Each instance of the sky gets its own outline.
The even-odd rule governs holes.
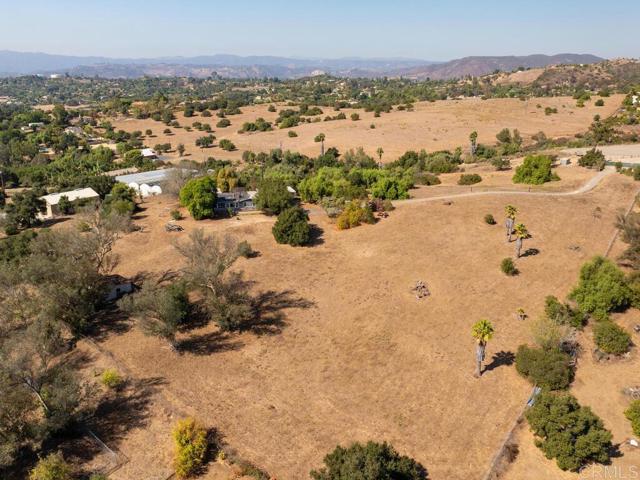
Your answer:
[[[372,57],[401,57],[440,61],[472,55],[523,55],[537,53],[589,53],[608,58],[621,57],[640,57],[640,10],[638,0],[530,0],[526,2],[494,0],[260,0],[147,0],[0,0],[0,50],[7,50],[116,57],[190,56],[215,54],[266,55],[307,58]]]

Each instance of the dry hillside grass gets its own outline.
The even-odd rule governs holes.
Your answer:
[[[347,120],[313,123],[292,128],[246,134],[237,133],[243,123],[261,117],[273,123],[278,113],[268,112],[266,105],[242,107],[243,114],[228,117],[233,124],[226,128],[215,128],[218,119],[215,115],[204,119],[198,115],[185,119],[179,111],[176,116],[181,126],[190,125],[196,121],[210,124],[218,140],[225,138],[230,139],[238,147],[236,152],[226,152],[217,147],[202,150],[195,146],[195,140],[205,133],[197,131],[187,132],[181,128],[171,128],[173,135],[163,135],[165,124],[151,120],[116,119],[112,122],[116,128],[130,131],[151,129],[157,137],[144,140],[148,146],[170,142],[174,148],[180,143],[185,145],[187,154],[193,159],[200,161],[210,156],[217,158],[240,159],[243,150],[266,151],[280,147],[313,156],[319,154],[319,145],[313,141],[318,132],[326,134],[326,146],[336,146],[340,151],[363,146],[368,153],[375,157],[377,147],[384,149],[383,161],[393,161],[409,149],[433,151],[444,149],[454,149],[459,146],[467,147],[469,134],[475,130],[479,132],[479,141],[489,144],[496,143],[495,135],[504,128],[519,129],[525,140],[543,130],[548,137],[572,136],[587,129],[596,113],[604,117],[612,114],[619,106],[624,96],[615,95],[605,100],[605,107],[595,107],[592,100],[583,108],[577,108],[575,100],[569,97],[538,98],[523,102],[517,99],[467,99],[416,103],[414,112],[395,110],[376,119],[373,113],[356,110],[362,120],[352,121],[349,117],[354,110],[344,109]],[[321,118],[338,114],[330,108],[323,108],[324,113],[316,118]],[[545,106],[558,108],[558,114],[545,115]],[[289,129],[299,134],[297,138],[288,138]],[[177,159],[177,153],[172,153],[168,158]]]
[[[321,244],[305,249],[276,245],[270,232],[273,219],[257,214],[235,219],[196,222],[184,219],[185,234],[168,234],[162,228],[175,201],[163,196],[149,200],[137,222],[144,228],[123,238],[117,248],[123,259],[117,272],[128,276],[179,269],[182,262],[171,243],[199,226],[212,233],[232,232],[262,253],[258,258],[238,262],[252,282],[254,295],[262,294],[273,332],[221,335],[213,326],[189,334],[186,353],[177,355],[158,339],[146,337],[136,328],[119,330],[104,337],[101,344],[138,379],[162,379],[158,393],[174,410],[192,414],[221,430],[226,442],[244,457],[281,479],[307,478],[308,474],[336,444],[373,439],[387,440],[425,465],[433,479],[479,479],[532,388],[507,363],[519,344],[529,340],[529,324],[516,319],[515,310],[523,307],[532,319],[541,313],[545,295],[565,296],[576,281],[581,263],[604,251],[612,234],[615,215],[628,204],[638,188],[629,178],[613,174],[589,194],[562,198],[510,196],[453,199],[451,206],[440,202],[403,204],[376,225],[339,232],[315,206],[310,219],[324,230]],[[518,261],[520,276],[509,278],[499,271],[500,260],[513,254],[513,245],[506,244],[502,227],[485,225],[483,218],[487,212],[501,220],[505,203],[518,205],[520,219],[534,235],[524,246],[539,251]],[[128,478],[148,478],[145,470],[149,464],[166,465],[166,431],[142,436],[143,426],[118,440],[119,449],[140,459],[128,466]],[[473,378],[474,360],[470,326],[480,318],[491,318],[498,332],[489,345],[487,373],[480,380]],[[433,296],[419,302],[409,289],[419,278],[427,283]],[[591,403],[602,392],[584,388],[582,402]],[[603,209],[600,218],[592,216],[596,205]],[[166,411],[149,411],[150,421]],[[597,411],[606,418],[621,411]],[[310,302],[304,309],[298,301]],[[538,475],[529,478],[558,478]]]

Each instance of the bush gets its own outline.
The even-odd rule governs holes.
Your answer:
[[[429,186],[437,185],[441,184],[441,180],[435,175],[431,173],[423,172],[419,172],[414,175],[414,183]]]
[[[338,229],[342,230],[356,227],[363,223],[373,224],[375,221],[372,211],[368,206],[362,206],[359,201],[351,201],[338,217],[336,222]]]
[[[219,128],[225,128],[231,125],[231,121],[229,119],[225,118],[222,119],[216,123],[216,127]]]
[[[476,174],[461,174],[461,175],[458,181],[458,185],[471,185],[476,184],[482,181],[482,179],[480,175]]]
[[[121,386],[124,382],[123,378],[119,374],[115,369],[107,369],[103,371],[103,372],[100,378],[102,384],[111,389],[115,389]]]
[[[612,434],[605,429],[601,419],[594,414],[590,408],[580,406],[576,399],[568,394],[557,395],[549,392],[543,392],[536,400],[535,404],[527,411],[525,415],[533,432],[540,439],[535,442],[548,459],[555,458],[559,469],[576,471],[590,462],[607,463],[610,457]]]
[[[598,99],[595,103],[594,105],[597,107],[601,107],[605,105],[605,103],[603,99]]]
[[[227,151],[232,151],[236,150],[236,147],[234,143],[227,139],[223,139],[219,141],[219,147],[224,150]]]
[[[212,218],[214,215],[216,200],[216,194],[217,190],[216,183],[211,177],[206,176],[195,178],[188,181],[181,189],[179,195],[181,205],[187,208],[190,213],[195,220],[201,220],[205,218]]]
[[[511,163],[509,159],[506,159],[501,157],[497,157],[492,160],[491,161],[492,166],[498,171],[508,170],[511,166]]]
[[[310,240],[310,227],[308,223],[308,217],[305,211],[297,205],[282,211],[278,216],[277,220],[272,229],[272,232],[276,241],[281,244],[288,244],[294,246],[299,246],[307,244]]]
[[[585,321],[585,315],[581,312],[572,309],[570,305],[561,303],[555,296],[547,296],[545,300],[545,315],[551,320],[558,325],[568,325],[575,328],[583,328]]]
[[[185,478],[196,474],[202,467],[208,447],[207,431],[192,418],[188,418],[184,420],[179,421],[173,431],[173,437],[176,448],[174,463],[176,474],[179,478]]]
[[[501,263],[500,267],[502,272],[509,276],[514,276],[518,274],[519,272],[512,259],[510,258],[504,258],[501,262]]]
[[[256,253],[252,248],[248,241],[245,240],[238,243],[237,248],[238,255],[245,258],[250,258],[255,257]]]
[[[490,225],[494,225],[497,223],[495,219],[492,214],[487,214],[484,216],[484,220],[486,224]]]
[[[636,436],[640,436],[640,400],[634,400],[629,406],[627,410],[624,411],[625,416],[631,423],[633,432]]]
[[[360,120],[360,117],[358,113],[352,113],[350,116],[350,117],[352,121],[356,121]]]
[[[631,303],[633,294],[625,279],[623,272],[611,261],[599,256],[582,266],[578,285],[570,294],[570,298],[576,301],[581,310],[586,313],[592,314],[595,318],[600,320],[608,318],[608,313],[615,310],[621,310],[628,307]]]
[[[550,157],[543,155],[531,155],[526,157],[523,163],[517,167],[513,179],[513,183],[520,183],[538,185],[551,181],[559,180],[558,174],[553,173],[551,168],[552,162]]]
[[[324,458],[324,467],[310,472],[310,477],[315,480],[427,480],[427,473],[424,467],[413,459],[399,454],[393,447],[385,442],[381,444],[370,441],[366,444],[355,443],[347,448],[339,446]]]
[[[180,211],[176,209],[174,209],[170,211],[170,215],[173,220],[179,220],[183,219],[183,217]]]
[[[557,349],[541,349],[531,348],[525,345],[521,345],[518,349],[516,356],[516,369],[518,373],[526,378],[534,384],[546,389],[555,390],[566,389],[571,383],[573,376],[573,371],[569,364],[571,359],[569,355]]]
[[[597,151],[595,147],[590,150],[581,157],[579,158],[578,163],[579,166],[589,168],[594,168],[598,170],[604,169],[606,162],[605,157],[602,151],[598,150]]]
[[[619,355],[626,353],[629,349],[631,342],[631,337],[624,329],[611,321],[605,320],[595,324],[593,330],[594,336],[594,340],[598,348],[604,352]]]
[[[44,458],[39,460],[36,466],[29,472],[29,480],[72,480],[72,471],[71,467],[64,459],[61,453],[53,453]]]
[[[298,137],[298,135],[295,131],[291,130],[289,130],[288,133],[288,137],[293,138]]]

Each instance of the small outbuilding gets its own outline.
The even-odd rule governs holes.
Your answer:
[[[154,149],[150,148],[145,148],[140,151],[144,159],[156,160],[158,157],[157,153]]]
[[[69,191],[49,194],[41,197],[40,198],[46,202],[46,213],[39,215],[43,219],[51,219],[62,214],[59,208],[59,203],[64,196],[70,202],[75,203],[97,201],[99,198],[99,194],[93,189],[88,187]]]

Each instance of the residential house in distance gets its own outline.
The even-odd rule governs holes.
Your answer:
[[[97,201],[99,197],[98,193],[91,188],[83,188],[75,190],[50,194],[40,197],[46,204],[46,212],[40,215],[40,218],[45,219],[51,219],[62,214],[59,208],[59,204],[62,197],[66,197],[71,202],[75,203]]]
[[[154,149],[150,148],[145,148],[141,150],[142,157],[146,159],[154,160],[158,159],[158,157],[157,153]]]
[[[236,188],[229,192],[224,192],[218,191],[216,201],[215,212],[222,213],[232,211],[235,213],[255,210],[255,206],[254,199],[258,191],[247,191],[242,188]]]

